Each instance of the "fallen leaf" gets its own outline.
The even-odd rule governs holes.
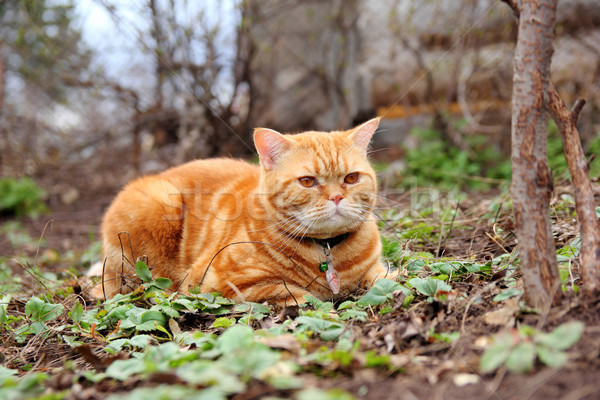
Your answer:
[[[503,307],[497,310],[489,312],[484,315],[484,321],[489,325],[493,325],[504,326],[509,327],[514,325],[515,317],[516,314],[520,309],[518,302],[516,298],[512,298],[505,301]]]
[[[300,344],[295,336],[291,334],[285,334],[280,336],[272,337],[265,337],[260,339],[259,341],[268,346],[274,349],[280,349],[289,351],[292,353],[297,354],[301,348]]]

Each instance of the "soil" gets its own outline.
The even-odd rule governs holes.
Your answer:
[[[419,399],[570,399],[600,399],[600,302],[596,299],[586,300],[573,295],[546,315],[526,314],[517,316],[516,325],[524,323],[548,330],[562,323],[576,319],[585,323],[586,327],[583,337],[569,352],[570,359],[565,367],[556,370],[538,364],[532,374],[520,375],[500,370],[493,374],[481,376],[478,372],[478,362],[482,352],[476,345],[477,339],[497,332],[500,328],[483,322],[484,313],[498,307],[489,298],[482,304],[473,304],[466,313],[449,307],[442,309],[426,306],[411,311],[401,310],[362,327],[366,346],[379,347],[386,346],[385,338],[388,333],[398,339],[389,353],[394,356],[411,358],[411,365],[399,374],[375,369],[341,369],[333,377],[318,378],[314,375],[306,375],[306,380],[324,388],[340,387],[364,399],[408,400]],[[119,171],[119,164],[109,159],[101,165],[89,165],[41,174],[37,180],[49,193],[50,214],[34,219],[19,219],[32,237],[44,237],[45,243],[41,249],[56,249],[60,255],[68,251],[85,250],[92,240],[98,240],[100,223],[103,212],[119,189],[132,175]],[[442,252],[446,255],[469,257],[476,253],[484,259],[493,257],[501,253],[499,245],[490,240],[486,233],[493,232],[494,227],[478,226],[473,222],[473,231],[467,234],[459,232],[447,236],[443,243],[422,243],[423,250]],[[460,339],[452,344],[428,343],[422,335],[404,335],[415,321],[445,332],[461,331]],[[40,366],[46,368],[61,365],[65,357],[83,362],[74,349],[66,348],[47,356]],[[235,400],[257,398],[267,395],[286,395],[265,387],[265,383],[257,382],[249,385],[247,392],[234,396]],[[102,398],[116,389],[101,383],[87,388],[85,398]],[[562,235],[557,235],[557,242],[565,241],[576,233],[575,223],[562,224]],[[0,255],[11,256],[14,250],[4,235],[0,235]],[[66,204],[61,200],[61,191],[74,189],[78,192],[77,200]],[[469,204],[462,205],[466,213],[486,200],[473,194]],[[464,283],[466,293],[473,293],[485,286],[485,282]],[[508,236],[503,245],[509,252],[516,243]],[[34,257],[39,249],[31,245],[24,256]],[[66,378],[61,374],[56,374],[54,383],[58,388]],[[461,377],[474,378],[472,383],[459,382]],[[19,273],[25,274],[18,266],[10,264]],[[1,216],[0,225],[10,219]],[[510,225],[510,217],[506,217],[505,225]]]

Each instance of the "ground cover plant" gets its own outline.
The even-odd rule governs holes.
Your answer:
[[[589,377],[598,372],[600,341],[597,337],[598,309],[579,303],[578,242],[571,189],[559,183],[552,203],[556,245],[561,271],[562,290],[568,300],[545,315],[523,303],[518,253],[513,233],[510,201],[502,190],[486,195],[470,193],[429,191],[427,197],[415,192],[388,193],[380,208],[380,224],[385,262],[399,270],[399,280],[379,280],[374,287],[336,304],[312,298],[304,306],[283,308],[269,304],[237,303],[214,293],[170,293],[168,279],[153,277],[145,262],[136,263],[136,273],[143,283],[137,291],[105,301],[93,301],[86,293],[89,283],[79,279],[83,271],[100,258],[98,242],[91,234],[85,246],[68,250],[53,248],[52,230],[35,236],[29,219],[6,219],[1,222],[0,295],[0,398],[77,399],[90,398],[229,399],[274,398],[312,399],[398,398],[410,394],[417,398],[509,398],[562,396],[577,390],[592,399],[600,388]]]

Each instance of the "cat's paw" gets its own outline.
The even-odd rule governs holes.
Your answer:
[[[391,269],[391,267],[387,272],[385,278],[391,280],[398,282],[400,274],[400,270],[399,268],[395,268]]]

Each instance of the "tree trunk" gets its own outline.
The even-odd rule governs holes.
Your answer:
[[[4,73],[5,75],[3,52],[3,41],[0,37],[0,117],[3,113],[4,99]],[[4,147],[4,142],[5,138],[4,137],[5,133],[3,130],[2,126],[0,126],[0,176],[2,176],[3,164],[3,157],[2,155],[6,149]]]
[[[154,92],[155,102],[153,107],[157,112],[163,109],[163,88],[165,77],[165,66],[163,66],[165,54],[165,43],[162,26],[158,16],[160,12],[157,7],[156,0],[150,0],[149,5],[152,17],[152,36],[155,42],[153,51],[155,60],[155,94]]]
[[[3,48],[3,41],[4,40],[0,39],[0,115],[2,115],[4,102],[4,75],[5,71],[4,67]]]
[[[547,161],[547,127],[548,117],[545,105],[544,93],[548,93],[550,63],[552,57],[557,0],[521,0],[517,2],[510,2],[513,7],[517,7],[520,14],[517,45],[515,52],[512,103],[512,175],[511,190],[513,201],[518,248],[525,289],[526,299],[530,305],[540,310],[544,310],[557,300],[560,285],[557,262],[549,215],[549,202],[551,197],[553,181]]]

